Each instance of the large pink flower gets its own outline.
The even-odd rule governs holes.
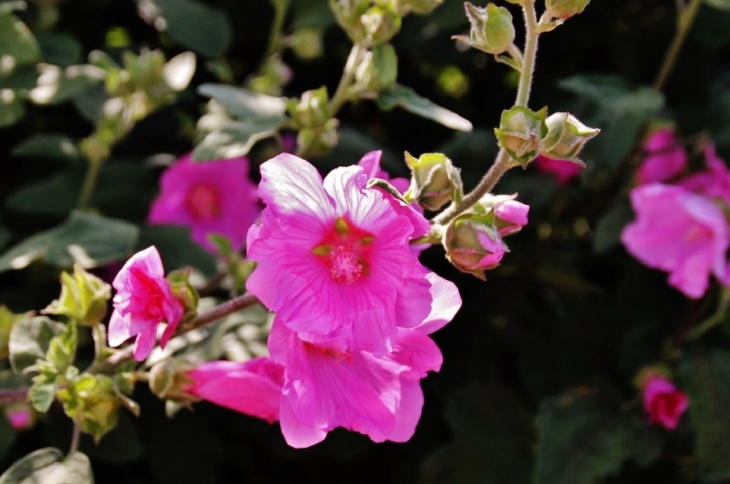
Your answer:
[[[248,162],[245,157],[204,162],[193,162],[189,154],[182,157],[165,171],[160,180],[161,192],[153,202],[149,216],[149,222],[155,224],[174,224],[190,227],[193,240],[213,253],[215,248],[208,239],[208,235],[213,234],[223,235],[229,238],[235,250],[240,249],[244,244],[248,228],[255,222],[260,210],[255,184],[248,179]]]
[[[707,290],[711,273],[724,282],[726,275],[726,254],[729,244],[727,222],[720,208],[707,198],[693,193],[681,187],[652,183],[635,188],[631,193],[631,201],[638,218],[624,229],[621,239],[629,252],[647,266],[669,272],[669,283],[691,298],[700,298]]]
[[[265,420],[270,423],[279,420],[279,409],[284,379],[284,367],[272,361],[268,358],[257,358],[244,362],[214,361],[205,363],[185,374],[195,382],[183,388],[185,391],[197,397],[236,411]]]
[[[661,376],[654,375],[648,378],[643,387],[642,394],[643,406],[650,422],[660,425],[669,430],[675,430],[683,414],[689,406],[689,401],[685,393],[679,390],[667,379]]]
[[[136,336],[134,354],[135,360],[142,361],[149,355],[155,345],[158,323],[166,322],[167,326],[161,338],[161,346],[164,347],[182,318],[184,309],[180,300],[176,298],[169,282],[165,279],[163,266],[159,254],[153,245],[131,257],[118,273],[112,284],[117,292],[113,299],[114,310],[110,318],[108,339],[110,347],[118,346],[131,337]]]
[[[361,167],[353,166],[333,170],[323,181],[313,166],[294,155],[281,154],[261,166],[262,180],[258,192],[267,205],[259,224],[250,229],[248,237],[248,257],[259,264],[247,282],[247,289],[257,296],[290,329],[297,332],[303,341],[339,346],[341,350],[368,351],[380,356],[393,350],[398,327],[412,328],[421,323],[427,315],[432,302],[426,270],[410,250],[409,240],[426,234],[430,227],[427,221],[410,207],[375,189],[366,189],[368,176]]]
[[[707,167],[707,171],[690,176],[683,180],[680,185],[692,191],[710,198],[715,198],[721,200],[725,203],[730,205],[730,171],[724,161],[717,156],[714,145],[708,145],[705,149],[705,159]]]
[[[637,171],[637,177],[640,184],[665,181],[677,175],[683,171],[686,166],[688,157],[682,146],[675,140],[674,131],[670,128],[663,128],[652,133],[644,140],[643,147],[647,154],[647,157]]]

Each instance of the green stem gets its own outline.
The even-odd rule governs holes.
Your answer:
[[[83,210],[87,209],[93,195],[103,161],[101,160],[90,159],[89,163],[77,204],[78,209]]]
[[[103,325],[96,323],[92,328],[92,334],[94,342],[95,354],[93,362],[93,366],[99,363],[103,360],[106,350],[106,337],[105,330]]]
[[[530,0],[522,4],[524,15],[526,34],[525,48],[524,48],[522,68],[520,72],[520,77],[516,99],[515,106],[527,106],[529,98],[534,70],[538,43],[539,34],[535,9],[534,0]]]
[[[722,287],[720,298],[716,311],[709,317],[703,321],[690,331],[687,337],[688,340],[695,340],[724,321],[728,310],[730,307],[730,287]]]
[[[80,424],[74,420],[73,423],[72,438],[68,454],[70,455],[77,452],[80,440],[80,432],[81,434]]]
[[[662,90],[674,66],[688,34],[691,29],[702,2],[702,0],[690,0],[690,3],[684,8],[678,12],[677,21],[677,25],[674,38],[665,56],[661,67],[653,86],[654,90],[658,91]]]
[[[274,16],[270,30],[267,51],[263,59],[262,64],[266,62],[270,57],[278,52],[281,46],[281,40],[283,28],[290,2],[288,1],[278,1],[276,2],[272,2],[274,7]]]
[[[355,73],[355,69],[359,63],[361,57],[366,50],[366,46],[362,43],[357,43],[353,45],[344,68],[343,73],[337,88],[330,102],[330,116],[334,117],[342,106],[348,100],[349,92]]]

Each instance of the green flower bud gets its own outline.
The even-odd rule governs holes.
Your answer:
[[[330,119],[322,127],[311,129],[306,128],[299,131],[297,138],[297,146],[301,147],[304,146],[308,147],[307,152],[316,156],[323,155],[327,153],[336,146],[338,139],[337,129],[338,125],[338,120],[334,119]]]
[[[583,148],[587,141],[596,136],[600,131],[599,129],[590,128],[581,123],[578,119],[568,113],[559,112],[548,117],[546,121],[548,132],[542,141],[541,153],[552,158],[570,160],[583,165],[577,156]]]
[[[248,83],[248,87],[255,92],[271,96],[280,96],[282,91],[282,87],[288,83],[292,77],[292,71],[281,59],[280,55],[273,55],[264,63],[260,71],[260,74],[252,78]]]
[[[405,160],[412,173],[411,186],[410,191],[421,207],[428,210],[436,211],[460,193],[462,189],[462,184],[459,170],[453,166],[450,160],[444,155],[440,153],[428,153],[422,155],[417,159],[406,151]]]
[[[363,27],[361,20],[362,15],[366,13],[370,7],[370,0],[329,0],[330,8],[339,24],[351,40],[356,43],[365,39],[366,33]]]
[[[482,280],[487,280],[484,271],[498,266],[504,254],[508,249],[499,235],[490,218],[476,213],[468,213],[459,216],[450,223],[445,232],[443,242],[446,252],[446,256],[453,265],[462,272],[469,273]]]
[[[321,56],[323,51],[322,42],[322,33],[321,29],[311,28],[302,28],[297,30],[296,30],[292,38],[291,47],[297,57],[307,60],[315,59]]]
[[[582,13],[591,0],[546,0],[546,10],[548,14],[555,18],[566,19],[578,14]]]
[[[386,43],[390,41],[400,29],[401,25],[401,16],[390,6],[387,7],[373,6],[364,14],[360,18],[366,36],[373,45],[377,45]]]
[[[355,78],[359,86],[367,90],[378,91],[391,87],[396,81],[398,69],[397,55],[392,45],[385,44],[375,47],[364,55],[362,63],[358,66],[355,74]]]
[[[70,275],[64,271],[61,275],[62,288],[60,296],[41,312],[45,314],[54,314],[66,316],[81,325],[90,327],[99,324],[106,314],[107,310],[107,304],[111,296],[111,287],[100,279],[84,270],[78,263],[74,268],[74,274]]]
[[[122,404],[115,391],[113,380],[108,376],[83,374],[59,388],[57,395],[63,405],[65,413],[80,425],[81,430],[92,435],[96,443],[108,432],[116,427],[118,418],[117,410]]]
[[[471,25],[470,37],[458,36],[451,37],[468,44],[475,48],[491,54],[500,54],[504,52],[513,44],[515,37],[515,30],[512,21],[512,15],[507,9],[490,3],[484,8],[475,6],[469,2],[465,2],[465,11]]]
[[[318,89],[306,91],[302,95],[301,99],[292,99],[287,102],[287,108],[298,128],[322,128],[331,118],[329,107],[329,102],[327,90],[325,86]]]
[[[523,106],[517,106],[503,112],[500,121],[500,127],[495,132],[500,146],[516,161],[524,166],[537,156],[540,145],[540,141],[547,133],[547,127],[545,121],[547,113],[547,108],[534,112]]]
[[[166,278],[170,284],[174,295],[183,303],[184,312],[182,320],[184,321],[196,316],[199,299],[198,291],[192,285],[189,280],[191,269],[187,268],[170,272]]]
[[[194,368],[194,365],[184,360],[178,359],[167,359],[156,364],[151,368],[149,376],[149,385],[152,392],[160,398],[176,402],[185,405],[198,401],[199,399],[183,391],[184,387],[195,382],[187,376],[186,372]]]

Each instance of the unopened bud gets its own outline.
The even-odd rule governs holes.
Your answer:
[[[487,217],[473,213],[469,213],[460,216],[453,220],[449,225],[444,236],[444,244],[447,258],[456,268],[463,272],[471,274],[483,280],[487,280],[484,271],[497,267],[507,249],[499,234]]]
[[[338,141],[337,127],[338,123],[338,119],[330,119],[321,127],[311,129],[305,128],[300,130],[297,136],[297,145],[300,147],[307,147],[307,152],[316,156],[326,154],[336,146]]]
[[[334,15],[338,23],[353,42],[357,43],[363,40],[366,36],[361,19],[362,15],[366,13],[370,7],[370,0],[329,0],[330,8]]]
[[[375,91],[380,91],[392,86],[396,81],[398,69],[397,56],[395,50],[391,44],[386,44],[377,46],[363,56],[363,61],[358,67],[355,75],[358,85],[365,89]]]
[[[547,112],[546,107],[535,113],[524,106],[517,106],[503,112],[500,121],[500,127],[494,130],[501,147],[506,150],[510,157],[524,166],[537,156],[540,145],[540,141],[547,133],[547,127],[545,123]]]
[[[186,372],[194,368],[195,366],[184,360],[178,359],[167,359],[156,364],[151,368],[149,376],[149,385],[152,392],[161,399],[170,400],[178,403],[187,404],[199,400],[182,389],[195,382],[187,376]]]
[[[297,127],[304,128],[320,128],[324,126],[330,118],[329,101],[326,87],[324,86],[318,89],[306,91],[302,95],[301,100],[293,99],[287,102],[287,107]]]
[[[99,278],[87,272],[77,264],[72,275],[62,271],[61,278],[62,287],[60,296],[41,312],[45,314],[54,314],[66,316],[84,326],[95,326],[103,319],[107,311],[107,304],[111,296],[111,287]]]
[[[402,19],[395,9],[389,6],[372,6],[360,19],[365,32],[366,36],[373,45],[377,45],[386,43],[390,41],[400,29]]]
[[[523,226],[527,225],[528,221],[529,206],[516,200],[516,195],[496,195],[488,194],[481,198],[476,208],[483,211],[491,221],[501,237],[504,237],[519,232]]]
[[[548,14],[555,18],[566,19],[578,14],[582,13],[590,1],[591,0],[546,0],[546,10]]]
[[[302,59],[309,60],[319,57],[322,53],[322,32],[320,29],[310,28],[302,28],[295,31],[292,38],[291,47],[296,56]]]
[[[569,160],[584,165],[577,157],[587,142],[598,134],[601,130],[588,127],[583,124],[575,117],[567,113],[559,112],[547,117],[546,124],[548,131],[542,142],[542,148],[540,151],[545,155],[551,158]]]
[[[196,316],[199,299],[198,291],[192,285],[189,280],[190,274],[190,268],[171,271],[166,278],[168,281],[176,298],[182,302],[184,310],[183,315],[183,321]]]
[[[62,404],[67,415],[80,425],[81,430],[92,435],[97,443],[108,432],[116,426],[118,418],[117,411],[122,403],[115,391],[113,381],[109,376],[101,375],[82,374],[57,391],[57,395]]]
[[[471,26],[469,37],[461,36],[452,37],[466,43],[475,48],[491,54],[500,54],[504,52],[513,44],[515,37],[515,31],[511,13],[505,8],[490,3],[485,7],[477,7],[468,2],[464,2],[465,10]]]
[[[422,155],[417,159],[406,151],[405,160],[412,172],[411,187],[410,191],[421,207],[432,211],[436,211],[453,198],[461,189],[461,179],[459,171],[446,156],[440,153],[428,153]]]

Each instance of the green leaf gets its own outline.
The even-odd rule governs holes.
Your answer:
[[[627,459],[632,458],[640,465],[647,465],[655,460],[660,454],[662,446],[662,434],[655,428],[651,428],[641,415],[621,410],[621,403],[613,390],[600,386],[582,386],[542,404],[537,419],[539,437],[536,484],[581,484],[594,482],[599,478],[616,473]]]
[[[153,245],[157,247],[165,267],[168,272],[188,266],[194,267],[210,277],[216,270],[216,262],[214,257],[191,240],[189,230],[184,227],[159,225],[161,226],[142,226],[137,247],[141,249]]]
[[[50,32],[38,32],[36,36],[43,58],[46,62],[64,67],[81,62],[83,49],[80,43],[72,36],[66,33]]]
[[[3,460],[6,454],[11,447],[15,439],[16,433],[15,429],[11,425],[4,413],[0,412],[0,460]]]
[[[284,120],[283,116],[281,119],[265,120],[258,120],[254,118],[244,122],[228,121],[223,127],[208,134],[194,150],[192,154],[193,161],[201,161],[232,158],[247,155],[251,149],[257,142],[275,135]]]
[[[680,369],[682,385],[688,394],[690,402],[689,408],[691,419],[696,431],[697,451],[700,473],[706,479],[712,481],[724,481],[730,478],[730,414],[728,410],[730,406],[730,352],[721,350],[693,351],[683,359]]]
[[[277,119],[283,116],[286,111],[286,106],[285,102],[282,98],[256,93],[249,90],[226,85],[212,84],[203,84],[198,88],[198,92],[202,95],[214,98],[221,105],[235,118],[242,121],[251,117],[267,119]]]
[[[14,90],[8,89],[0,89],[0,128],[11,125],[18,121],[25,114],[25,109],[22,101]]]
[[[45,358],[47,352],[52,338],[62,333],[66,326],[43,316],[38,316],[16,322],[11,330],[9,343],[10,361],[13,369],[16,373],[20,373],[27,368],[33,365],[37,359],[41,359]]]
[[[74,142],[66,136],[58,134],[39,134],[26,139],[15,146],[11,153],[16,156],[37,157],[51,158],[69,162],[77,162],[80,158],[80,154],[78,148]]]
[[[4,9],[0,11],[0,58],[7,56],[14,59],[13,66],[29,64],[36,62],[40,56],[40,50],[38,44],[27,26],[14,15]],[[0,68],[0,73],[2,73],[2,68]]]
[[[47,413],[55,399],[57,387],[56,383],[42,382],[39,381],[33,384],[29,390],[28,395],[29,400],[34,409],[42,413]]]
[[[29,99],[35,103],[41,105],[61,103],[78,95],[97,84],[102,83],[106,78],[106,72],[102,69],[92,65],[75,65],[64,68],[58,66],[46,64],[40,64],[38,68],[40,75],[37,82],[37,86],[29,92]]]
[[[76,262],[86,269],[96,267],[126,258],[130,253],[138,238],[139,230],[135,225],[124,221],[106,218],[78,211],[74,211],[63,224],[47,231],[34,235],[0,255],[0,272],[27,267],[32,261],[43,260],[49,264],[62,268],[71,267]]]
[[[730,0],[705,0],[705,3],[710,6],[717,9],[723,10],[730,11]]]
[[[0,478],[0,484],[32,484],[36,483],[51,484],[94,484],[90,462],[87,456],[79,452],[75,452],[64,459],[61,450],[54,448],[46,448],[35,451],[15,462]]]
[[[502,484],[526,484],[532,482],[533,453],[535,435],[534,427],[529,414],[515,393],[496,384],[475,383],[456,392],[446,406],[446,417],[455,435],[454,442],[438,450],[427,458],[422,465],[422,482]]]
[[[628,200],[623,199],[615,204],[604,214],[600,218],[597,223],[593,247],[594,251],[599,254],[604,253],[619,245],[620,241],[620,237],[624,227],[634,218],[633,210]]]
[[[10,194],[6,199],[4,204],[6,208],[19,213],[33,213],[53,215],[60,217],[66,217],[76,206],[83,181],[83,168],[79,165],[69,170],[62,171],[35,182],[25,184]]]
[[[174,40],[198,53],[210,57],[216,57],[222,55],[226,50],[232,38],[232,29],[228,16],[224,11],[193,0],[138,0],[138,6],[141,16],[158,30],[167,34]]]
[[[471,122],[455,113],[437,105],[431,101],[418,95],[413,89],[403,86],[397,85],[389,89],[381,91],[378,96],[377,103],[381,110],[389,111],[397,106],[402,108],[412,113],[437,122],[452,129],[460,131],[471,131],[473,127]]]

